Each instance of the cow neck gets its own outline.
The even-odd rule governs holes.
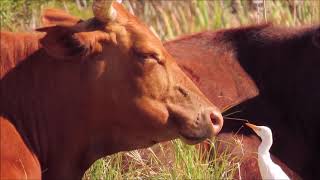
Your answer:
[[[77,161],[72,162],[72,160],[80,160],[81,153],[80,150],[86,149],[80,146],[80,141],[85,141],[85,131],[86,126],[81,126],[82,113],[85,107],[83,102],[75,97],[81,97],[83,90],[78,86],[80,82],[78,76],[64,77],[66,71],[73,71],[77,74],[78,69],[77,65],[56,63],[51,57],[47,56],[43,49],[39,46],[38,41],[42,36],[36,35],[35,36],[21,39],[19,45],[12,47],[11,51],[1,51],[13,55],[8,58],[12,62],[7,68],[1,79],[1,115],[9,119],[19,132],[23,138],[26,144],[36,155],[40,162],[44,177],[46,172],[60,171],[64,166],[58,167],[62,164],[69,165],[78,168]],[[25,49],[22,54],[20,48]],[[70,129],[75,131],[70,133]],[[12,39],[14,42],[18,39]],[[73,163],[73,165],[67,164],[68,163]],[[84,147],[87,144],[83,143]],[[82,129],[77,127],[83,127]]]
[[[7,60],[1,63],[0,105],[1,115],[6,117],[17,129],[32,152],[34,152],[41,164],[43,178],[50,177],[62,177],[59,179],[70,179],[70,177],[81,177],[85,171],[93,162],[99,158],[120,150],[108,145],[120,143],[113,138],[105,139],[96,137],[105,137],[100,134],[92,135],[87,125],[81,124],[86,119],[92,120],[94,114],[99,114],[89,109],[98,109],[93,107],[88,108],[87,100],[82,101],[76,98],[90,94],[84,87],[90,87],[90,84],[85,84],[81,78],[83,74],[79,64],[67,62],[59,62],[46,54],[39,44],[39,39],[43,38],[43,34],[29,33],[25,33],[23,38],[16,38],[21,35],[14,33],[2,34],[1,44],[6,44],[6,47],[1,47],[1,60]],[[117,131],[109,134],[121,133],[121,129]],[[106,133],[105,129],[99,133]],[[65,73],[70,71],[74,71],[71,73]],[[106,107],[112,107],[107,104]],[[104,147],[100,146],[105,143]],[[78,85],[82,83],[82,87]],[[105,111],[105,107],[101,110]]]
[[[14,112],[21,112],[21,114],[26,114],[27,112],[23,110],[23,103],[20,101],[25,98],[19,99],[19,95],[13,95],[20,91],[24,91],[23,87],[19,87],[20,82],[24,82],[21,77],[17,82],[9,81],[8,75],[13,74],[10,72],[15,72],[15,68],[19,66],[19,64],[24,63],[25,60],[41,48],[39,41],[43,36],[43,33],[21,33],[1,32],[1,62],[0,66],[1,88],[1,115],[5,116],[15,125],[17,129],[24,139],[25,143],[31,148],[34,153],[38,154],[36,149],[33,144],[39,144],[39,138],[35,133],[29,134],[24,130],[26,126],[29,122],[19,120],[19,117],[16,116]],[[39,125],[34,121],[29,125],[33,127],[31,132],[36,132],[35,129]],[[37,142],[32,142],[31,139],[37,139]],[[32,120],[33,115],[29,116]]]

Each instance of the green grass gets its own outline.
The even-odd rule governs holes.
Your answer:
[[[233,157],[226,151],[219,154],[212,142],[211,147],[211,153],[205,153],[194,146],[186,145],[179,140],[175,140],[164,145],[156,145],[155,147],[142,150],[137,150],[129,152],[123,152],[100,159],[87,171],[83,179],[161,179],[232,179],[234,173],[238,171],[238,164],[241,160]]]
[[[266,0],[259,11],[256,4],[251,4],[249,0],[235,0],[239,3],[235,11],[232,7],[232,0],[214,0],[184,1],[180,0],[172,1],[168,0],[164,1],[157,0],[153,1],[139,0],[141,1],[125,0],[124,4],[128,9],[132,9],[135,14],[148,25],[154,29],[163,40],[172,39],[179,35],[206,30],[213,30],[222,28],[239,27],[237,26],[268,22],[288,26],[295,26],[315,24],[319,25],[320,19],[320,0],[304,0],[297,4],[290,3],[286,0]],[[212,144],[212,154],[203,154],[194,146],[185,145],[178,140],[171,141],[170,148],[159,145],[151,149],[139,150],[128,152],[123,152],[100,159],[94,163],[86,173],[83,179],[231,179],[238,170],[238,166],[241,160],[233,157],[225,151],[218,153],[217,148]],[[75,0],[0,0],[0,4],[1,30],[18,31],[31,31],[35,28],[41,26],[40,17],[41,11],[46,8],[51,7],[63,9],[73,15],[86,19],[92,16],[91,8],[92,0],[83,0],[87,2],[87,7],[80,7],[76,5]]]
[[[320,0],[297,0],[295,5],[293,0],[266,0],[259,11],[256,4],[252,4],[250,0],[184,0],[152,0],[124,0],[124,5],[130,9],[146,23],[156,31],[163,40],[171,39],[179,35],[206,30],[212,30],[222,28],[236,27],[242,25],[270,22],[288,26],[293,26],[309,24],[319,24],[320,20]],[[63,9],[76,16],[86,19],[92,16],[91,8],[92,0],[77,0],[80,1],[86,1],[87,7],[80,8],[76,5],[75,0],[0,0],[1,29],[13,31],[19,31],[23,30],[30,31],[41,25],[39,18],[42,10],[49,7],[53,7]],[[238,5],[235,12],[232,7],[232,1],[237,1]]]

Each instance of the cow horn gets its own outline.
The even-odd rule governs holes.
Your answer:
[[[112,4],[113,0],[95,0],[92,7],[93,9],[93,13],[96,18],[100,21],[105,23],[112,20],[116,19],[117,14],[116,10],[112,7]]]

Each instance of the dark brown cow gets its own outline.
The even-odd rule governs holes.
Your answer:
[[[242,70],[230,69],[240,65],[250,76],[259,90],[259,96],[243,103],[228,112],[241,111],[231,116],[234,117],[248,119],[255,124],[268,126],[273,130],[274,140],[271,152],[306,179],[320,179],[319,160],[316,155],[319,151],[318,144],[319,135],[318,130],[320,115],[317,111],[317,105],[320,101],[320,86],[319,82],[320,62],[320,30],[319,26],[304,28],[280,28],[269,24],[256,26],[210,32],[205,32],[183,37],[165,44],[165,46],[173,56],[177,58],[178,62],[189,76],[209,98],[212,102],[218,104],[219,108],[230,106],[229,102],[221,102],[221,96],[225,96],[224,99],[231,99],[238,103],[237,96],[229,96],[233,93],[241,97],[252,97],[252,90],[256,90],[255,86],[247,87],[237,81],[243,80]],[[223,128],[223,132],[237,131],[243,123],[229,120]],[[230,73],[235,75],[229,85],[225,83],[226,77],[230,77]],[[244,128],[238,133],[246,135],[252,133]],[[225,69],[225,73],[216,73],[212,71],[218,68]],[[223,67],[218,66],[224,63]],[[216,80],[208,83],[212,79]]]
[[[93,6],[95,18],[75,23],[70,23],[39,29],[45,33],[15,33],[1,32],[0,111],[1,135],[1,179],[20,179],[24,178],[35,179],[80,179],[84,172],[94,161],[103,156],[125,150],[147,147],[158,142],[180,137],[188,143],[193,144],[201,141],[218,133],[224,123],[220,113],[180,69],[171,56],[164,48],[160,40],[150,32],[146,26],[135,17],[127,12],[120,4],[114,3],[113,7],[96,3],[102,2],[112,4],[108,1],[96,1]]]

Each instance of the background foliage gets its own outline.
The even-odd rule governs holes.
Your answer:
[[[133,13],[138,16],[148,25],[157,32],[161,39],[167,40],[183,34],[207,30],[213,30],[223,28],[237,27],[243,25],[271,22],[275,24],[287,26],[295,26],[319,24],[320,20],[320,0],[197,0],[124,0],[123,4]],[[124,152],[98,160],[87,172],[83,178],[86,179],[229,179],[233,177],[233,174],[238,172],[241,159],[237,159],[224,152],[217,157],[216,146],[211,146],[212,150],[212,154],[202,154],[195,147],[182,144],[178,139],[169,143],[173,148],[169,153],[164,146],[159,146],[156,154],[153,149]],[[1,30],[18,31],[32,31],[41,25],[40,20],[40,16],[43,9],[50,7],[63,9],[73,15],[86,19],[92,17],[91,6],[93,0],[0,0],[0,19]],[[235,138],[235,142],[241,145],[241,141]]]
[[[125,6],[144,21],[156,31],[162,39],[170,39],[178,35],[188,33],[211,29],[234,27],[244,25],[268,22],[289,26],[294,26],[308,24],[315,24],[320,22],[320,0],[124,0]],[[0,0],[1,29],[13,31],[19,31],[24,30],[29,32],[40,25],[40,15],[42,10],[46,8],[51,7],[63,9],[71,14],[87,19],[92,16],[91,8],[92,0]]]

